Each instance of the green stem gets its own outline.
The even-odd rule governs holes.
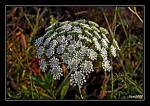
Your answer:
[[[39,95],[39,93],[34,83],[33,85],[37,94]],[[41,97],[40,96],[40,98],[41,98]]]
[[[113,38],[114,38],[114,35],[110,27],[110,25],[107,18],[105,13],[103,9],[101,9],[106,22],[108,26],[108,28]]]
[[[112,78],[111,85],[112,83],[111,90],[111,100],[113,97],[113,71],[111,71],[111,80]]]
[[[34,99],[33,91],[32,90],[33,90],[33,86],[32,83],[33,85],[31,75],[32,73],[30,71],[29,78],[31,82],[30,86],[31,88],[32,94],[32,99]]]
[[[72,69],[65,78],[63,82],[65,82],[65,81],[69,76],[72,72]]]
[[[81,99],[83,99],[83,97],[81,91],[79,81],[78,83],[78,87]]]
[[[119,8],[115,7],[114,19],[113,20],[112,25],[112,29],[113,31],[115,26],[116,26],[117,14],[117,9]],[[114,34],[115,34],[115,33],[114,32]]]
[[[119,12],[120,11],[117,11],[119,19],[121,22],[122,27],[127,38],[128,38],[128,36],[127,32],[123,23],[124,23]]]

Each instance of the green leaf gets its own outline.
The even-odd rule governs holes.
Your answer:
[[[58,20],[53,17],[55,16],[51,15],[50,16],[50,24],[57,23],[58,23]]]
[[[43,98],[44,97],[50,98],[51,97],[47,94],[43,92],[40,92],[40,94]]]
[[[70,79],[71,78],[68,78],[64,81],[63,81],[57,89],[55,93],[55,95],[56,97],[58,93],[59,93],[63,86],[67,85],[69,83]]]
[[[60,99],[64,99],[64,97],[65,97],[69,87],[69,82],[64,86],[63,86],[61,91],[60,94]]]
[[[28,88],[24,85],[22,85],[22,87],[24,90],[28,90]]]
[[[137,87],[135,87],[135,90],[142,95],[143,93],[144,92]]]

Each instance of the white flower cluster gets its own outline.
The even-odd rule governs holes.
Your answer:
[[[70,85],[76,86],[77,85],[81,88],[84,83],[85,81],[86,83],[86,76],[90,74],[90,73],[94,71],[93,64],[94,61],[98,61],[102,60],[102,67],[104,71],[108,71],[109,72],[112,68],[109,58],[108,50],[112,51],[110,52],[112,56],[116,57],[116,54],[117,50],[120,50],[118,45],[115,39],[113,37],[113,41],[111,44],[106,35],[110,33],[105,29],[99,26],[97,23],[83,19],[79,20],[77,20],[73,22],[69,21],[59,22],[61,23],[55,24],[55,23],[46,28],[46,33],[35,41],[35,46],[37,46],[38,47],[37,52],[37,56],[40,60],[40,67],[43,72],[45,72],[47,68],[49,71],[53,76],[54,80],[59,80],[63,74],[62,63],[66,66],[67,70],[71,72],[70,81]],[[101,59],[98,60],[99,55]]]

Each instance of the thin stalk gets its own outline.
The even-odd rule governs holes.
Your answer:
[[[113,94],[114,88],[113,89],[114,84],[113,75],[113,68],[112,66],[111,75],[111,100],[113,98]],[[112,65],[112,54],[111,56],[111,67]]]
[[[138,68],[143,61],[144,60],[140,61],[138,65],[136,67],[133,72],[135,73]]]
[[[30,83],[31,81],[30,85],[32,93],[32,99],[34,99],[33,88],[32,73],[31,71],[30,71],[29,75]],[[29,49],[27,52],[25,49],[27,60],[26,58],[27,63],[26,61],[27,65],[27,67],[30,69],[29,60],[28,59],[28,55],[29,51],[28,53]]]
[[[136,8],[135,6],[133,11],[129,6],[128,8],[132,13],[136,15],[139,20],[143,23],[143,21],[139,15],[138,14],[136,10]]]
[[[29,78],[31,82],[30,86],[31,88],[32,93],[31,91],[32,96],[32,99],[34,99],[33,90],[32,92],[33,85],[31,75],[32,73],[30,71]]]
[[[101,9],[104,16],[106,22],[108,26],[108,28],[113,38],[114,38],[114,35],[110,27],[108,20],[104,11],[102,10],[104,9]]]
[[[74,70],[71,70],[65,78],[63,82],[67,79],[72,72]]]
[[[23,68],[25,71],[25,68],[22,63],[17,56],[14,51],[10,48],[10,50],[14,55],[19,62],[20,64]]]
[[[111,85],[111,98],[113,98],[113,90],[114,92],[113,85],[114,87],[113,82],[113,71],[111,71],[111,80],[112,78]]]
[[[115,27],[114,30],[114,36],[117,28],[117,27],[121,25],[120,21]]]
[[[128,55],[130,63],[131,63],[131,29],[130,27],[129,33],[128,46]]]
[[[78,83],[78,87],[81,99],[83,99],[83,97],[81,91],[79,81]]]
[[[128,38],[128,36],[127,32],[123,23],[123,21],[120,15],[119,11],[117,11],[119,19],[121,22],[122,27],[127,38]]]
[[[127,73],[126,69],[123,63],[123,61],[118,53],[118,57],[120,61],[123,68],[123,70],[126,74]]]
[[[36,93],[37,91],[38,96],[39,94],[39,93],[34,83],[33,86],[34,86]],[[40,96],[40,98],[41,98],[41,97]]]
[[[34,29],[29,19],[25,13],[24,15],[25,17],[32,30]]]
[[[107,72],[105,70],[104,73],[105,78],[107,78]],[[106,84],[103,85],[103,90],[106,90]]]
[[[116,23],[117,17],[116,19],[117,15],[117,7],[115,7],[114,20],[113,18],[112,30],[114,30],[115,25],[116,27]]]

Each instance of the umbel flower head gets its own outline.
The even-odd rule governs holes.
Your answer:
[[[61,66],[61,63],[65,65],[70,74],[70,85],[76,86],[77,85],[81,88],[84,83],[85,81],[86,83],[86,76],[90,74],[90,73],[94,71],[93,62],[96,61],[101,61],[101,66],[104,71],[106,71],[111,72],[112,68],[110,60],[110,56],[116,57],[117,55],[116,54],[117,50],[120,50],[118,44],[114,38],[113,37],[112,42],[108,41],[110,40],[105,36],[110,33],[104,28],[100,27],[97,23],[83,19],[79,20],[78,20],[71,22],[72,21],[67,21],[56,23],[58,24],[55,23],[46,28],[46,33],[41,37],[37,39],[36,40],[34,45],[38,47],[37,52],[37,56],[40,60],[40,67],[43,72],[49,71],[53,76],[54,80],[59,80],[63,75],[63,70]]]

